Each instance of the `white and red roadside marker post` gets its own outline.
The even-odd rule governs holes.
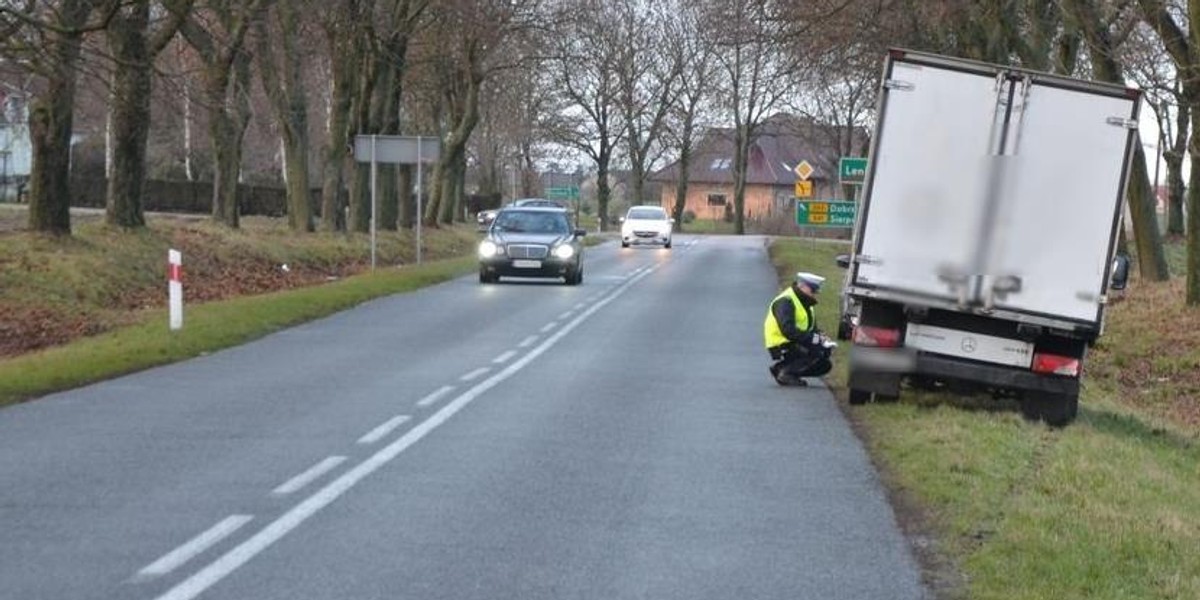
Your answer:
[[[169,314],[169,328],[173,331],[181,329],[183,322],[182,262],[181,252],[171,248],[168,252],[168,274]]]

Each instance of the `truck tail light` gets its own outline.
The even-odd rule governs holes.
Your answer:
[[[1080,368],[1080,359],[1073,357],[1042,353],[1034,353],[1032,370],[1038,373],[1071,376],[1075,377],[1079,376]]]
[[[890,348],[899,347],[901,330],[876,327],[864,326],[860,325],[854,329],[853,340],[854,344],[862,346]]]

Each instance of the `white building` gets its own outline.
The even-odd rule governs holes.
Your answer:
[[[20,185],[27,181],[31,171],[32,149],[28,125],[28,109],[26,99],[23,93],[0,85],[0,200],[15,200]]]

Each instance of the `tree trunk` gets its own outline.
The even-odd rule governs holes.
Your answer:
[[[151,106],[151,68],[145,33],[149,25],[149,2],[141,1],[133,4],[129,15],[115,18],[107,33],[109,44],[115,56],[109,117],[112,167],[110,171],[106,193],[106,222],[110,225],[126,228],[144,227],[143,196],[147,144]]]
[[[369,232],[372,217],[371,210],[371,163],[353,161],[350,163],[351,179],[349,189],[349,214],[348,231],[363,233]]]
[[[314,231],[308,171],[309,139],[306,89],[301,80],[302,54],[297,42],[299,31],[299,8],[290,2],[276,3],[278,30],[272,32],[263,13],[256,18],[257,42],[257,57],[261,83],[280,131],[283,154],[289,225],[293,231],[306,232]],[[281,47],[282,63],[278,61],[273,48],[276,44]]]
[[[64,235],[71,234],[70,213],[70,185],[71,140],[75,84],[74,67],[67,72],[58,72],[48,78],[46,94],[32,102],[30,114],[30,133],[32,148],[32,163],[30,179],[30,197],[29,226],[33,231]],[[69,43],[63,40],[55,51],[61,57],[70,52],[60,46]],[[79,40],[73,42],[75,58],[79,52]]]
[[[735,233],[742,236],[745,232],[745,202],[746,172],[749,168],[748,159],[751,133],[743,127],[739,126],[735,135],[735,152],[733,173],[734,177],[734,207]]]
[[[294,232],[312,232],[314,228],[312,200],[310,194],[310,183],[308,165],[309,143],[307,129],[307,116],[297,117],[299,122],[293,122],[288,132],[284,134],[284,166],[287,177],[286,186],[289,226]]]
[[[414,165],[400,165],[397,174],[398,199],[400,210],[400,227],[407,229],[412,229],[416,222],[416,208],[415,197],[413,193],[414,183]]]
[[[431,191],[431,206],[427,208],[425,217],[428,222],[435,220],[445,224],[453,222],[455,208],[453,199],[455,183],[453,179],[453,175],[457,161],[465,159],[465,148],[471,134],[479,119],[479,92],[483,79],[476,71],[477,65],[473,64],[463,74],[466,80],[466,92],[456,124],[442,144],[442,153],[435,167],[433,181],[435,186]]]
[[[682,232],[686,224],[683,214],[685,210],[688,190],[688,174],[690,170],[691,152],[690,144],[685,143],[680,150],[680,155],[678,163],[679,171],[672,214],[675,221],[675,228]],[[686,139],[690,135],[690,123],[685,126],[684,135]]]
[[[109,164],[106,194],[106,222],[110,225],[126,228],[144,227],[144,184],[146,177],[147,144],[151,119],[151,106],[154,60],[175,35],[190,10],[192,2],[188,0],[170,8],[170,17],[161,21],[153,31],[150,26],[151,6],[150,0],[138,0],[130,3],[113,17],[107,30],[107,39],[115,59],[108,119]]]
[[[597,199],[600,231],[604,232],[608,230],[610,223],[609,216],[609,205],[611,197],[611,188],[608,181],[611,150],[608,146],[607,139],[603,138],[601,144],[601,150],[598,155],[597,166]]]
[[[1145,154],[1140,144],[1135,144],[1135,157],[1127,194],[1133,224],[1141,277],[1151,281],[1166,281],[1169,277],[1162,237],[1157,225],[1156,202],[1146,166]],[[1078,0],[1068,0],[1062,7],[1079,26],[1088,50],[1096,80],[1124,85],[1123,75],[1108,28],[1098,16],[1096,5]]]
[[[1183,156],[1174,154],[1169,157],[1164,154],[1168,190],[1167,207],[1167,235],[1181,237],[1186,235],[1184,208],[1186,200],[1186,190],[1183,175]]]
[[[1163,160],[1165,164],[1168,187],[1167,212],[1167,235],[1182,236],[1186,234],[1184,223],[1185,190],[1183,176],[1183,164],[1185,151],[1187,147],[1190,113],[1187,106],[1181,103],[1178,109],[1176,135],[1173,147],[1163,154]]]
[[[228,76],[222,77],[217,72],[212,72],[209,79],[210,123],[215,170],[213,190],[213,215],[215,220],[235,229],[240,226],[239,184],[244,135],[250,119],[249,96],[249,70],[248,59],[243,55],[235,59],[231,67],[233,71],[231,96],[233,107],[227,107],[225,99]]]
[[[357,61],[354,56],[353,43],[341,37],[339,31],[330,32],[330,45],[334,63],[332,88],[327,129],[328,141],[323,153],[321,229],[328,232],[346,229],[344,202],[345,171],[348,155],[347,149],[352,142],[350,128],[353,87],[353,72],[357,67]]]
[[[632,166],[630,174],[632,189],[632,198],[630,204],[631,206],[644,204],[645,200],[644,194],[645,188],[645,169],[640,165],[635,163]]]
[[[1188,237],[1186,256],[1187,271],[1186,292],[1186,301],[1189,306],[1200,306],[1200,142],[1194,132],[1200,132],[1200,106],[1194,103],[1189,106],[1192,117],[1192,135],[1189,142],[1189,152],[1191,156],[1191,165],[1187,197],[1186,226]],[[1200,98],[1200,93],[1187,94],[1187,98]]]
[[[47,31],[44,51],[49,57],[45,92],[31,103],[29,120],[32,151],[32,161],[30,178],[29,225],[33,231],[63,235],[70,234],[70,184],[71,143],[78,62],[81,51],[81,34],[68,31]],[[85,21],[90,11],[90,5],[80,0],[65,0],[61,7],[61,23],[67,29],[77,27]]]
[[[1131,178],[1127,195],[1133,224],[1134,238],[1141,277],[1151,281],[1166,281],[1170,276],[1164,252],[1161,233],[1159,232],[1156,213],[1156,200],[1151,188],[1144,150],[1140,144],[1135,144]]]

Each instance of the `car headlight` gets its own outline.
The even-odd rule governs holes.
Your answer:
[[[555,256],[564,260],[569,259],[574,256],[575,252],[574,247],[568,244],[563,244],[556,247],[554,251]]]
[[[483,258],[490,258],[498,254],[502,253],[502,248],[490,240],[486,240],[480,243],[478,251],[480,256]]]

